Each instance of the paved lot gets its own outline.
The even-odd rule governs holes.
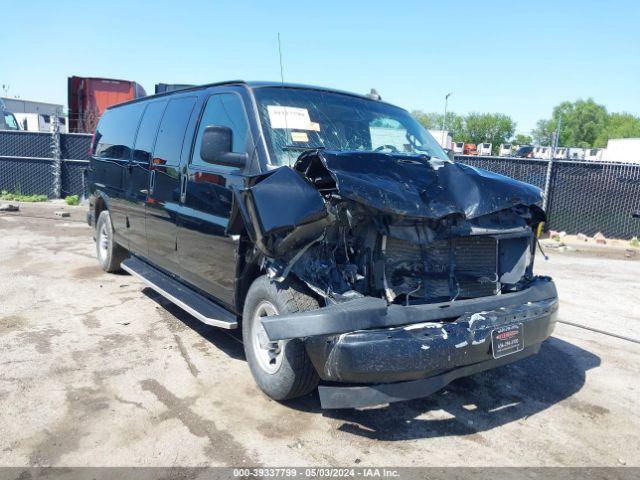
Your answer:
[[[392,466],[489,465],[584,465],[599,466],[640,465],[638,398],[640,394],[640,344],[561,324],[539,355],[502,368],[457,381],[443,391],[428,398],[375,410],[321,412],[316,394],[285,405],[268,400],[253,383],[237,336],[206,326],[167,303],[129,275],[105,275],[97,266],[90,229],[84,224],[82,208],[73,209],[72,219],[53,219],[51,205],[23,206],[20,216],[0,214],[0,465],[128,466],[175,465],[388,465]],[[562,300],[560,319],[640,338],[639,261],[621,258],[597,258],[584,254],[550,252],[549,262],[539,261],[539,271],[556,277]]]

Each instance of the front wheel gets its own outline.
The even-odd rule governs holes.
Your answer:
[[[128,254],[127,250],[115,242],[113,238],[113,228],[108,210],[103,210],[100,214],[96,223],[96,247],[97,257],[100,265],[103,270],[110,273],[121,270],[120,264],[126,258]]]
[[[296,339],[270,342],[262,323],[263,318],[274,315],[295,313],[318,308],[318,302],[300,288],[288,282],[278,283],[273,282],[265,275],[255,280],[248,291],[244,305],[242,331],[245,354],[254,379],[263,392],[276,401],[295,398],[307,394],[317,386],[319,378],[307,354],[303,341]]]

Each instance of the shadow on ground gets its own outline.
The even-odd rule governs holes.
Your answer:
[[[586,372],[601,365],[600,358],[592,353],[552,336],[542,346],[538,354],[508,365],[454,381],[442,390],[424,399],[395,403],[385,407],[363,410],[321,410],[317,392],[285,403],[293,409],[318,413],[330,418],[345,421],[338,427],[341,431],[372,439],[391,441],[459,435],[471,435],[498,427],[534,415],[575,394],[585,384]],[[235,359],[245,359],[239,330],[225,331],[204,324],[147,288],[142,292],[213,345]],[[421,418],[426,412],[434,412],[429,418]]]
[[[294,408],[322,412],[325,416],[344,421],[339,430],[372,439],[390,441],[458,435],[471,435],[498,427],[534,415],[571,396],[581,389],[584,384],[587,371],[600,365],[599,357],[568,342],[552,337],[543,344],[539,354],[526,358],[515,363],[454,381],[443,390],[426,398],[393,404],[386,407],[366,410],[319,410],[318,399],[304,398],[290,404]],[[421,418],[426,412],[434,412],[429,418]]]
[[[244,349],[242,343],[241,332],[239,329],[233,330],[226,330],[219,328],[210,326],[200,321],[185,311],[175,305],[150,288],[144,288],[141,292],[185,325],[197,333],[204,339],[211,343],[214,347],[219,349],[234,359],[245,360]]]

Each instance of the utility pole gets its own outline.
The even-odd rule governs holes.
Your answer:
[[[560,115],[558,122],[557,128],[552,137],[551,153],[550,157],[548,161],[547,170],[545,180],[543,207],[542,205],[543,210],[547,211],[549,200],[553,167],[554,160],[556,155],[556,150],[558,146],[561,124],[562,117]]]
[[[445,141],[445,135],[446,121],[448,102],[448,97],[452,95],[452,91],[445,95],[445,101],[444,114],[442,124],[442,140],[441,144],[444,145]]]

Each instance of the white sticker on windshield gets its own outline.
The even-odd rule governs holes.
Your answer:
[[[309,114],[307,109],[303,108],[272,105],[267,106],[271,128],[278,129],[312,130]]]
[[[309,141],[307,132],[293,131],[291,133],[291,138],[293,142],[307,142]]]

